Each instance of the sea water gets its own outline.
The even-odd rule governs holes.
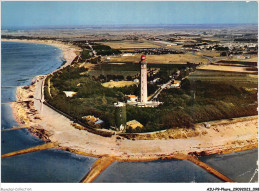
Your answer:
[[[215,183],[223,181],[221,180],[191,162],[183,160],[171,159],[173,160],[162,160],[143,162],[115,162],[111,165],[103,172],[93,181],[98,183],[100,182],[117,183],[117,182],[121,183],[125,183],[129,182],[134,183],[164,183],[168,182],[175,183],[190,183],[213,182]]]
[[[54,70],[60,66],[62,62],[63,54],[61,50],[53,46],[43,44],[16,42],[1,42],[1,52],[2,56],[1,65],[1,103],[12,102],[16,100],[16,87],[19,86],[29,85],[35,76],[41,74],[45,74],[50,72]],[[45,143],[37,138],[33,136],[25,129],[19,129],[21,130],[5,131],[1,131],[1,152],[2,154],[30,147]],[[12,114],[12,110],[9,104],[1,104],[1,130],[10,128],[18,126],[18,124],[14,119]]]
[[[59,150],[49,149],[47,150],[41,151],[5,158],[1,162],[1,181],[4,182],[57,182],[78,182],[85,176],[96,159],[96,158],[82,156]],[[53,46],[33,43],[2,42],[1,48],[2,52],[1,71],[1,102],[4,103],[11,102],[16,100],[16,87],[19,86],[29,85],[34,77],[38,75],[46,74],[55,70],[63,63],[63,54],[61,50]],[[9,131],[2,131],[6,129],[18,126],[18,123],[13,119],[12,110],[9,104],[1,104],[1,154],[3,154],[43,144],[44,142],[30,134],[27,129],[21,129]]]
[[[214,183],[223,182],[223,181],[191,162],[183,160],[171,159],[173,160],[162,160],[143,162],[115,162],[111,165],[93,181],[98,183],[102,182],[109,183],[124,183],[128,182],[141,183],[164,183],[168,182],[175,183],[209,183],[213,182]],[[253,183],[258,182],[258,168],[257,164],[258,156],[258,149],[254,149],[245,151],[227,154],[219,155],[212,155],[204,157],[199,157],[200,160],[206,163],[214,168],[218,171],[236,182],[242,182],[246,183],[253,182]]]
[[[213,155],[202,157],[200,157],[200,160],[206,163],[214,168],[219,171],[226,176],[237,182],[243,182],[247,183],[252,182],[258,182],[258,167],[257,163],[258,159],[258,149],[253,149],[251,150],[243,151],[234,153],[219,155]]]
[[[63,54],[61,50],[53,46],[42,44],[33,43],[11,42],[2,42],[2,62],[1,68],[2,72],[1,81],[1,86],[3,87],[28,85],[35,76],[49,73],[53,71],[61,65],[63,61]]]
[[[17,183],[15,182],[32,183],[59,183],[57,182],[77,183],[88,173],[92,165],[96,160],[96,158],[83,156],[70,153],[65,151],[53,149],[47,149],[49,150],[40,151],[7,158],[2,159],[2,168],[1,172],[2,176],[2,182],[10,182]]]

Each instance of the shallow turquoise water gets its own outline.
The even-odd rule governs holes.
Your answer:
[[[1,153],[3,154],[23,149],[42,144],[44,143],[43,141],[31,135],[27,129],[17,129],[19,130],[6,131],[2,131],[1,134]],[[14,119],[12,115],[12,110],[9,104],[2,104],[1,107],[1,130],[14,127],[19,126],[17,122]]]
[[[10,128],[14,126],[18,126],[18,124],[13,117],[12,112],[12,110],[9,104],[2,104],[1,107],[1,129],[3,129]]]

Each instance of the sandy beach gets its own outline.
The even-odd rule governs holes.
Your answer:
[[[35,84],[28,87],[18,87],[17,92],[17,102],[12,104],[15,118],[21,125],[26,125],[30,126],[29,130],[31,133],[47,142],[55,143],[55,147],[80,154],[98,157],[105,156],[110,156],[122,161],[142,161],[169,158],[177,158],[191,154],[198,154],[203,155],[227,153],[251,149],[258,147],[258,116],[245,117],[209,122],[209,126],[206,127],[204,123],[196,124],[194,130],[183,129],[178,132],[179,138],[175,139],[176,131],[173,129],[167,131],[167,136],[156,137],[148,139],[127,139],[114,134],[112,137],[104,137],[89,132],[85,130],[76,129],[72,124],[73,122],[40,102],[42,99],[41,94],[42,86],[45,76],[38,76]],[[65,66],[70,65],[76,55],[77,48],[51,41],[25,41],[30,42],[51,44],[62,49],[64,53],[64,57],[67,61]],[[34,98],[30,98],[30,95],[34,95]]]

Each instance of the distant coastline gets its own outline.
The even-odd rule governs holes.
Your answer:
[[[33,26],[23,27],[3,27],[2,30],[24,30],[45,29],[57,29],[57,27],[61,29],[75,29],[73,28],[82,29],[135,29],[133,28],[140,29],[147,29],[151,28],[153,29],[157,28],[174,29],[185,29],[196,28],[204,29],[219,28],[223,28],[230,27],[232,28],[240,26],[254,26],[257,28],[258,23],[243,23],[237,24],[231,23],[229,24],[144,24],[146,25],[140,24],[129,24],[101,25],[76,25],[56,26],[39,26],[31,27]]]

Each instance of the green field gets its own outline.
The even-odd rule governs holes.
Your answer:
[[[249,74],[233,72],[214,71],[208,70],[196,70],[196,71],[192,73],[189,77],[190,82],[193,83],[198,80],[200,81],[207,82],[228,84],[236,87],[240,87],[257,88],[258,86],[258,78],[256,78]]]
[[[126,78],[128,76],[135,76],[139,74],[140,72],[140,64],[136,63],[129,63],[115,64],[107,63],[103,63],[95,66],[94,70],[89,71],[88,74],[91,76],[98,76],[102,74],[103,75],[122,75]],[[148,68],[157,68],[161,70],[162,71],[167,71],[170,75],[170,73],[175,71],[178,69],[184,68],[188,66],[187,65],[179,64],[181,65],[175,64],[170,64],[166,65],[160,64],[148,64]]]

